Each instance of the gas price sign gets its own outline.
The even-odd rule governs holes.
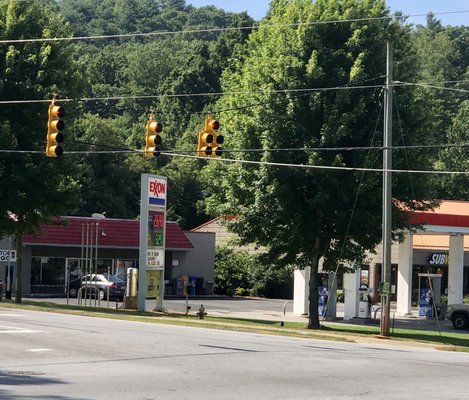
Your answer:
[[[165,213],[162,211],[149,210],[148,219],[148,247],[163,247],[164,241],[164,233],[165,217]]]
[[[161,310],[163,305],[164,285],[159,283],[164,281],[165,251],[166,214],[167,196],[167,178],[162,176],[143,174],[141,182],[140,237],[139,280],[139,287],[143,289],[138,291],[138,307],[141,311],[145,310],[145,306],[146,296],[156,297],[156,309]]]
[[[147,246],[147,267],[150,269],[160,269],[164,268],[164,238],[165,216],[164,211],[158,211],[149,209],[148,214],[148,223]]]

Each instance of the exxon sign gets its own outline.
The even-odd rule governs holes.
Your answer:
[[[149,199],[148,204],[153,205],[165,207],[166,205],[166,194],[167,184],[166,180],[158,179],[150,179],[149,182],[148,193]]]

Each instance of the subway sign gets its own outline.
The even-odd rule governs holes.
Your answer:
[[[448,266],[449,262],[449,255],[444,253],[433,253],[428,259],[429,266],[430,265],[434,265],[441,266],[443,265]]]

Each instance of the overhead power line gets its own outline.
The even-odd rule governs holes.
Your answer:
[[[469,93],[469,90],[465,89],[457,88],[451,88],[443,86],[438,86],[433,84],[421,83],[413,83],[407,82],[395,81],[394,87],[405,86],[416,86],[434,89],[443,90],[453,91],[463,93]],[[468,82],[466,81],[461,81],[464,82]]]
[[[223,149],[223,153],[268,153],[291,152],[341,152],[364,151],[381,151],[386,149],[393,150],[416,150],[452,148],[461,149],[469,149],[469,143],[461,143],[459,144],[443,144],[421,145],[407,145],[387,147],[383,146],[324,147],[281,148],[257,149]],[[72,140],[73,143],[108,149],[109,150],[77,151],[67,151],[68,154],[109,154],[132,153],[139,153],[140,150],[117,146],[109,145],[86,141],[76,140]],[[7,149],[0,149],[0,153],[37,154],[43,153],[43,151]],[[199,151],[192,149],[182,149],[180,150],[172,149],[170,154],[189,154]]]
[[[395,16],[384,16],[382,17],[369,17],[337,20],[317,21],[303,22],[288,24],[272,24],[264,23],[247,27],[210,28],[174,31],[150,32],[138,32],[122,34],[108,35],[65,37],[41,38],[15,39],[10,39],[0,40],[0,45],[21,44],[25,43],[42,42],[80,41],[85,40],[97,40],[110,39],[164,36],[180,34],[215,33],[239,30],[253,30],[261,28],[282,27],[293,27],[309,25],[309,26],[320,25],[343,23],[390,20]],[[452,11],[433,13],[433,15],[443,15],[469,13],[469,10],[460,10],[458,11]],[[405,18],[426,17],[428,14],[415,14],[401,15],[400,17]]]
[[[297,164],[279,163],[256,161],[219,158],[214,157],[208,160],[212,161],[233,163],[262,166],[283,167],[306,169],[327,170],[337,171],[368,172],[382,173],[386,172],[399,173],[432,174],[441,175],[469,175],[469,171],[438,171],[434,170],[430,171],[426,170],[411,170],[407,169],[403,170],[399,169],[386,170],[382,169],[366,168],[353,167],[335,166],[314,165],[302,164]],[[169,156],[183,158],[200,159],[207,160],[207,157],[185,155],[161,152],[163,154]]]
[[[242,92],[219,92],[168,94],[142,95],[117,96],[97,97],[73,98],[57,98],[57,102],[90,102],[109,101],[132,100],[139,100],[163,98],[205,97],[210,96],[218,97],[219,96],[242,95],[280,94],[293,93],[303,93],[307,94],[319,92],[323,92],[341,90],[354,90],[380,88],[384,85],[372,85],[350,86],[345,85],[341,86],[316,88],[286,89],[270,90],[258,90]],[[50,103],[51,99],[33,99],[31,100],[1,100],[0,104],[17,104],[40,103]]]
[[[314,170],[346,171],[353,172],[366,172],[381,173],[385,172],[400,173],[426,174],[443,175],[465,175],[469,176],[469,171],[449,171],[427,170],[395,169],[387,170],[376,168],[363,168],[357,167],[335,166],[302,164],[280,163],[234,159],[218,158],[211,158],[174,153],[162,151],[161,154],[171,157],[207,160],[212,161],[243,164],[250,165],[305,169]],[[74,154],[82,155],[99,154],[144,154],[144,150],[114,150],[92,151],[67,151],[66,153],[71,155]],[[9,154],[44,154],[44,151],[31,151],[9,150],[0,150],[0,154],[4,153]]]
[[[177,98],[204,97],[216,97],[238,95],[284,94],[295,93],[306,96],[313,93],[323,92],[345,90],[358,90],[383,88],[385,84],[367,85],[355,85],[346,84],[342,86],[311,88],[286,89],[270,90],[257,90],[238,92],[215,92],[193,93],[143,95],[108,96],[102,97],[66,98],[57,98],[57,102],[67,103],[72,102],[92,102],[111,101],[134,100],[145,100],[154,99]],[[412,86],[419,86],[441,90],[446,90],[467,93],[469,90],[464,89],[436,86],[435,84],[442,84],[465,83],[469,82],[468,80],[463,80],[459,81],[449,80],[450,81],[430,82],[411,82],[393,81],[393,87]],[[33,104],[50,103],[51,99],[26,99],[24,100],[0,100],[0,105],[21,104]],[[260,105],[268,104],[272,102],[276,102],[276,100],[271,101],[242,106],[222,111],[229,111],[242,109]],[[367,81],[379,79],[379,77],[370,79]]]

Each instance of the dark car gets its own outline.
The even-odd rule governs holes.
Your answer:
[[[81,287],[81,297],[97,297],[101,300],[105,300],[109,289],[109,299],[121,301],[125,294],[126,286],[126,282],[119,278],[118,276],[105,274],[89,274],[83,277],[70,281],[69,293],[70,297],[77,297]]]
[[[469,329],[469,304],[452,304],[447,307],[446,318],[452,322],[454,328],[460,330]]]

